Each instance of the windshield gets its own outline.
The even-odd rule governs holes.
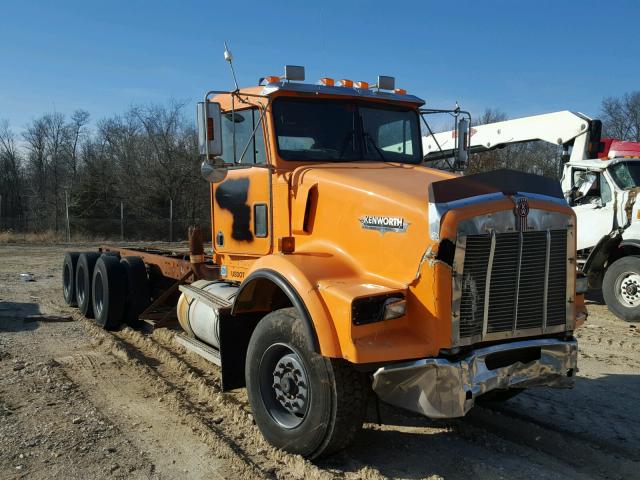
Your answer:
[[[336,100],[336,101],[281,98],[273,102],[273,108],[278,149],[281,157],[286,160],[347,162],[357,160],[385,161],[407,163],[418,163],[422,160],[421,153],[420,132],[417,112],[413,109],[363,102]]]
[[[634,161],[636,162],[623,162],[615,164],[609,167],[609,171],[616,184],[622,189],[628,189],[640,186],[640,162]]]

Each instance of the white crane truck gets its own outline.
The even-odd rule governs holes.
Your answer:
[[[577,264],[585,275],[588,288],[601,290],[609,310],[624,321],[640,321],[640,202],[636,202],[640,187],[640,143],[601,139],[601,122],[579,113],[561,111],[476,126],[469,128],[463,119],[455,130],[423,136],[423,147],[426,162],[446,158],[459,149],[453,169],[464,170],[468,153],[477,153],[504,147],[509,144],[529,142],[538,140],[562,146],[563,167],[561,184],[567,201],[574,211],[577,219]]]

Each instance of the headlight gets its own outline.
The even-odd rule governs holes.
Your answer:
[[[385,300],[383,308],[382,319],[387,320],[398,318],[404,315],[406,311],[406,301],[404,298],[392,297]]]
[[[395,319],[403,316],[406,312],[406,301],[403,295],[398,293],[357,298],[352,302],[351,315],[353,325],[362,325],[387,320]]]

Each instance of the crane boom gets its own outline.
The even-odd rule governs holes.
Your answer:
[[[565,145],[574,142],[570,160],[587,159],[589,143],[592,139],[592,119],[583,114],[564,110],[562,111],[509,120],[476,126],[470,129],[467,147],[470,153],[492,150],[510,144],[527,142],[539,140],[558,145]],[[456,129],[431,135],[426,135],[422,138],[425,160],[430,161],[449,157],[456,147]]]

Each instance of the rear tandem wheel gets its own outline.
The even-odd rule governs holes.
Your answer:
[[[122,322],[125,305],[126,293],[126,272],[118,257],[110,255],[103,255],[96,262],[93,275],[92,289],[93,309],[95,321],[97,324],[108,330],[112,330],[118,328]]]
[[[76,281],[75,277],[78,259],[81,254],[78,252],[66,252],[64,256],[62,278],[63,294],[66,304],[73,307],[77,306],[76,287]]]
[[[88,318],[93,318],[92,287],[92,281],[95,264],[100,257],[100,253],[94,252],[84,252],[79,255],[77,262],[75,276],[75,288],[78,308],[81,314]]]

